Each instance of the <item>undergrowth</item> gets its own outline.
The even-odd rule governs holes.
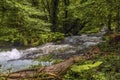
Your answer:
[[[78,63],[72,66],[71,67],[64,76],[65,80],[120,80],[120,55],[118,56],[117,54],[111,53],[105,56],[100,56],[96,58],[93,60],[85,60],[81,61]]]
[[[120,80],[120,56],[119,52],[120,48],[120,44],[112,45],[111,45],[106,42],[107,43],[102,43],[98,45],[98,46],[103,53],[103,55],[99,55],[99,54],[97,55],[93,58],[92,59],[79,61],[79,63],[77,63],[72,66],[71,67],[64,76],[64,79],[67,80]]]

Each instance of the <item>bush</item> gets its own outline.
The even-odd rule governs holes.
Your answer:
[[[67,72],[65,76],[64,75],[65,80],[118,80],[120,79],[119,74],[120,76],[120,67],[119,69],[120,63],[119,64],[120,58],[120,56],[114,53],[110,53],[112,54],[109,54],[105,56],[96,56],[98,57],[93,60],[85,60],[81,61],[70,68]]]

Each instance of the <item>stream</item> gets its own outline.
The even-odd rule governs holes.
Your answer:
[[[51,43],[46,43],[46,44],[31,48],[25,49],[22,50],[22,49],[13,48],[13,49],[5,51],[3,50],[1,50],[0,55],[0,73],[5,73],[10,71],[12,72],[17,71],[28,68],[33,65],[35,65],[42,64],[40,65],[45,66],[48,65],[46,66],[52,65],[52,62],[42,62],[42,61],[40,62],[36,60],[34,60],[40,56],[52,54],[54,54],[54,59],[61,58],[65,59],[66,58],[73,55],[77,54],[81,54],[85,51],[84,50],[91,46],[96,45],[102,42],[103,42],[102,37],[104,33],[104,32],[101,31],[101,32],[94,34],[83,34],[79,36],[72,36],[66,37],[62,42],[61,44]]]

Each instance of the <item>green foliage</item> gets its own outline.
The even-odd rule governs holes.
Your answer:
[[[13,28],[9,29],[11,28],[3,27],[5,28],[1,28],[0,31],[1,35],[0,33],[0,42],[1,44],[5,42],[7,43],[11,43],[14,44],[18,39],[19,41],[19,35],[18,30],[17,30]]]
[[[63,40],[64,38],[64,34],[57,32],[45,32],[39,33],[39,30],[37,34],[37,32],[33,33],[35,32],[29,34],[27,33],[23,35],[20,37],[20,41],[23,45],[30,46],[37,46],[44,43],[55,41]],[[30,36],[29,37],[29,35],[30,35]]]
[[[1,0],[0,3],[0,34],[1,40],[3,44],[7,42],[7,43],[23,45],[32,45],[34,46],[51,41],[55,41],[58,39],[59,40],[61,33],[56,33],[54,34],[54,32],[61,32],[66,34],[64,35],[75,35],[79,33],[95,33],[100,31],[101,27],[105,26],[109,28],[114,29],[114,31],[119,30],[119,25],[120,19],[119,21],[120,16],[119,11],[120,1],[118,0],[109,0],[111,1],[105,0],[16,0]],[[14,32],[12,32],[13,33],[6,36],[6,34],[10,33],[12,30]],[[40,39],[36,41],[36,38],[42,38]],[[15,33],[14,30],[15,30],[17,31]],[[52,38],[53,33],[54,35]],[[4,29],[6,28],[7,30]]]
[[[107,52],[114,52],[118,53],[120,49],[120,41],[118,44],[112,45],[107,42],[106,43],[102,43],[97,46],[100,47],[102,51]]]
[[[91,69],[97,67],[103,63],[100,61],[97,62],[89,64],[80,65],[76,66],[78,65],[73,65],[71,69],[72,71],[77,72],[83,72],[83,71]]]
[[[97,55],[94,59],[90,60],[83,60],[78,63],[74,64],[75,65],[71,67],[68,71],[65,76],[64,75],[65,80],[118,80],[120,79],[119,75],[120,77],[120,71],[119,67],[120,65],[119,60],[120,62],[120,58],[119,54],[116,53],[119,53],[119,47],[120,45],[118,44],[113,46],[106,42],[107,43],[102,43],[98,45],[98,46],[104,54],[102,55]],[[89,66],[91,67],[88,67]]]
[[[39,57],[37,60],[41,62],[41,61],[45,61],[46,63],[46,61],[53,62],[52,64],[54,64],[64,61],[61,59],[53,59],[53,56],[55,55],[51,54],[49,55],[47,55]]]
[[[100,30],[100,28],[96,27],[86,27],[79,32],[80,33],[89,33],[87,34],[92,33],[98,33]]]
[[[51,55],[42,56],[37,59],[37,60],[41,62],[42,61],[53,61],[52,57],[53,57],[52,53]]]
[[[81,61],[70,68],[69,70],[64,77],[65,79],[66,80],[119,80],[120,78],[119,76],[120,72],[119,66],[120,66],[119,62],[120,60],[120,56],[114,53],[115,54],[109,54],[105,56],[95,56],[98,57],[93,60],[85,60]]]
[[[53,41],[62,40],[64,39],[64,34],[57,32],[51,32],[49,33],[44,33],[40,35],[41,40],[40,43],[44,43]]]
[[[2,77],[0,77],[0,80],[6,80],[6,78]]]
[[[51,25],[47,20],[47,13],[40,9],[39,8],[39,4],[38,7],[32,6],[33,3],[30,2],[32,1],[26,0],[27,1],[21,0],[23,1],[7,0],[2,0],[4,1],[0,1],[0,4],[3,4],[0,7],[0,15],[3,15],[1,16],[0,17],[0,22],[1,20],[0,29],[0,44],[2,45],[6,44],[5,45],[7,44],[5,43],[17,46],[23,45],[26,46],[36,46],[47,42],[60,40],[64,38],[64,35],[62,33],[56,32],[51,32],[50,25]]]
[[[120,20],[116,17],[119,17],[120,18],[119,10],[120,11],[119,9],[118,11],[118,5],[120,5],[120,1],[111,0],[107,1],[109,0],[77,0],[75,1],[71,0],[71,4],[68,7],[69,12],[70,16],[68,16],[74,18],[72,19],[76,18],[79,18],[83,24],[84,23],[86,24],[83,26],[86,26],[82,29],[87,28],[88,28],[87,31],[90,29],[91,30],[93,29],[94,31],[94,28],[100,28],[104,26],[109,27],[113,29],[113,28],[117,28],[117,23],[118,25]],[[82,25],[81,23],[80,25]],[[110,16],[112,17],[109,17]]]

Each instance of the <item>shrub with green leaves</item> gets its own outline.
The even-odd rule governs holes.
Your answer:
[[[48,14],[44,11],[40,9],[39,4],[38,7],[32,6],[34,4],[30,1],[26,0],[21,0],[16,1],[14,0],[3,0],[1,1],[0,2],[0,44],[3,45],[9,44],[17,46],[23,45],[21,46],[35,46],[48,42],[60,40],[64,38],[64,35],[62,33],[56,32],[51,32],[50,25],[51,27],[51,23],[48,21],[47,16]],[[24,3],[22,2],[24,1]]]
[[[120,67],[119,69],[120,63],[119,64],[120,58],[120,56],[114,53],[110,53],[112,54],[109,54],[105,56],[95,56],[98,57],[93,60],[85,60],[81,61],[78,63],[72,66],[68,71],[65,76],[64,75],[65,80],[118,80],[120,79],[119,74],[120,76]]]

